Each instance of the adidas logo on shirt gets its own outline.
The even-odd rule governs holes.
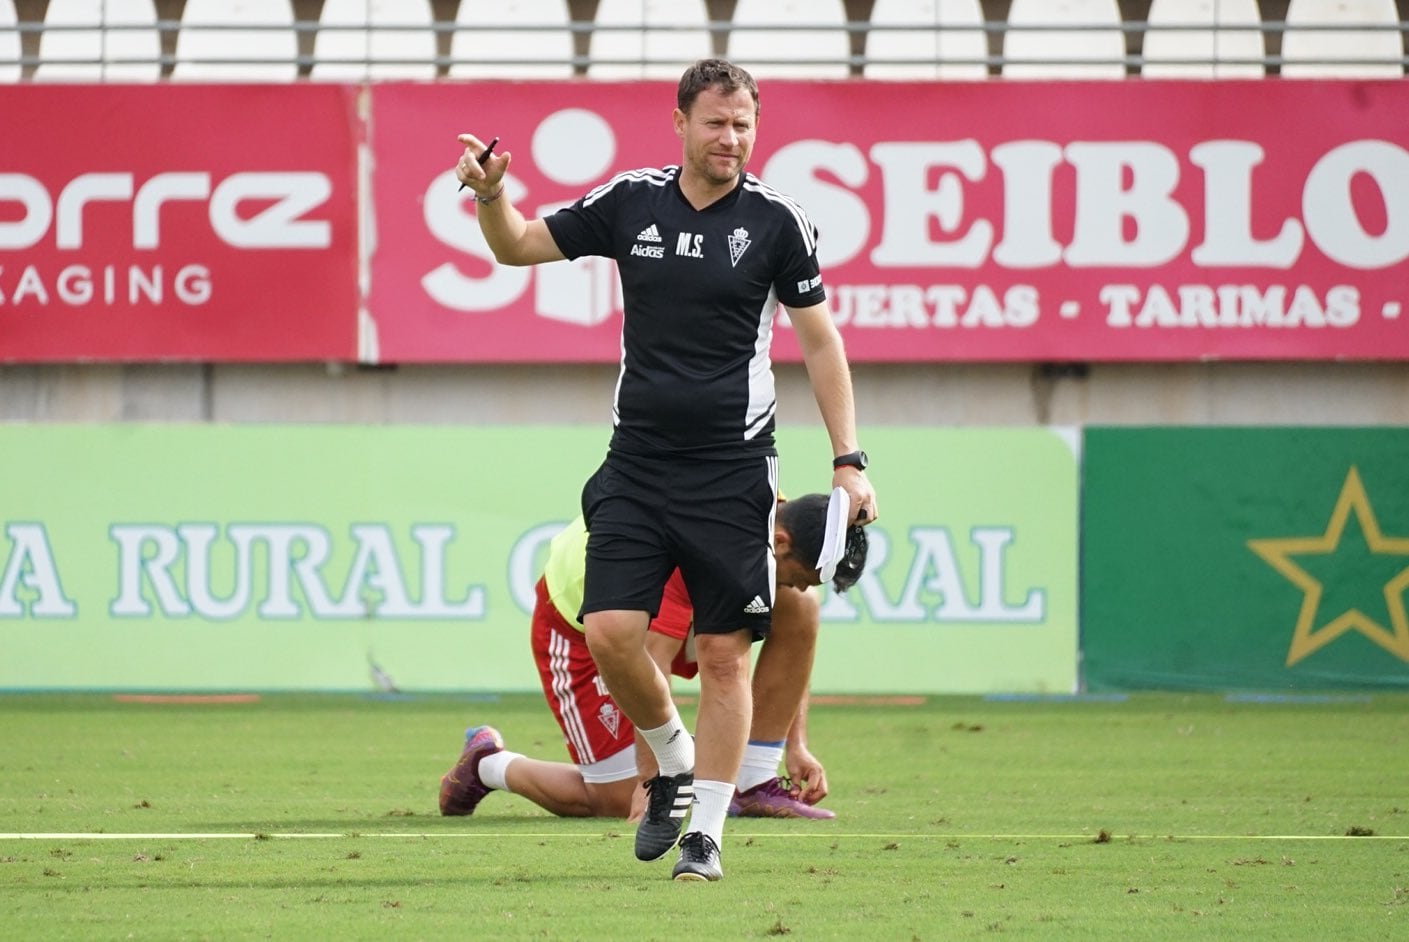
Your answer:
[[[630,255],[635,257],[659,259],[664,258],[663,240],[654,222],[638,234],[636,243],[631,246]]]
[[[759,596],[755,596],[751,602],[745,606],[744,611],[747,614],[764,614],[770,611],[769,607]]]

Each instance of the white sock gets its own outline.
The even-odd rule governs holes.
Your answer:
[[[695,780],[694,785],[694,799],[687,832],[701,832],[712,838],[717,845],[722,845],[722,833],[727,815],[728,808],[734,794],[734,787],[732,783],[704,780]]]
[[[507,783],[506,777],[509,764],[516,759],[522,758],[521,754],[504,750],[483,757],[479,762],[478,773],[481,782],[492,789],[511,791]]]
[[[644,739],[655,756],[662,775],[676,775],[693,769],[695,762],[694,740],[682,723],[677,712],[673,712],[671,719],[661,726],[653,729],[637,729],[638,735]]]
[[[744,792],[776,777],[784,753],[785,741],[769,742],[750,740],[747,744],[736,783],[739,792]]]

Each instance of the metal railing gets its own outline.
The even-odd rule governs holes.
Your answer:
[[[1409,55],[1405,51],[1409,20],[1393,24],[1295,23],[1275,21],[1241,24],[1152,24],[1148,22],[1027,24],[1010,28],[1004,21],[953,25],[928,22],[874,24],[857,20],[835,25],[790,23],[738,25],[722,20],[693,25],[626,25],[571,21],[549,27],[514,24],[485,24],[477,28],[497,34],[567,32],[580,50],[594,32],[708,32],[718,55],[726,54],[725,39],[732,32],[846,33],[855,51],[845,56],[766,58],[752,55],[746,64],[754,66],[845,66],[851,75],[862,75],[868,66],[978,66],[997,76],[1010,66],[1118,66],[1134,77],[1154,61],[1161,66],[1259,67],[1272,76],[1285,65],[1409,70]],[[37,47],[43,33],[157,33],[163,51],[156,56],[104,55],[47,58],[36,52],[7,55],[0,46],[0,71],[18,66],[25,81],[42,65],[117,67],[155,64],[166,79],[181,65],[227,65],[294,66],[302,78],[318,65],[361,66],[432,66],[442,78],[456,65],[518,66],[552,64],[570,67],[575,74],[588,75],[595,66],[641,67],[671,64],[675,59],[602,57],[580,52],[556,59],[458,56],[445,51],[455,34],[470,30],[454,22],[387,24],[336,24],[305,20],[278,23],[196,24],[167,19],[148,24],[52,24],[21,22],[15,26],[23,46]],[[278,58],[241,56],[181,58],[174,47],[183,28],[209,32],[294,34],[300,50],[296,55]],[[312,53],[314,37],[321,32],[433,34],[439,52],[430,57],[329,57]],[[885,32],[958,36],[981,33],[990,52],[983,55],[870,58],[865,51],[865,36]],[[1104,35],[1118,31],[1127,50],[1121,55],[1006,55],[1002,49],[1009,32]],[[1145,57],[1143,39],[1155,33],[1163,35],[1183,33],[1231,37],[1258,34],[1265,52],[1260,56]],[[1293,33],[1322,35],[1395,35],[1400,55],[1331,54],[1290,59],[1279,52],[1283,39]]]

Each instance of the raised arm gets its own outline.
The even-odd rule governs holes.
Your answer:
[[[512,160],[511,152],[490,153],[481,165],[480,158],[486,154],[486,145],[473,134],[460,134],[457,139],[465,148],[456,166],[456,178],[475,193],[478,220],[487,243],[499,263],[514,266],[524,266],[565,259],[542,219],[527,220],[514,206],[508,194],[505,177]]]

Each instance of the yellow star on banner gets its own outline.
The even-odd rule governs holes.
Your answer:
[[[1351,630],[1357,631],[1401,660],[1409,663],[1409,618],[1406,614],[1404,592],[1409,586],[1409,538],[1386,537],[1382,534],[1357,469],[1351,466],[1324,534],[1318,537],[1248,540],[1248,547],[1305,593],[1286,663],[1288,668]],[[1323,584],[1289,558],[1298,555],[1334,555],[1340,545],[1347,521],[1352,511],[1356,516],[1369,550],[1373,555],[1405,557],[1405,566],[1383,586],[1383,591],[1393,629],[1385,627],[1354,607],[1317,626],[1318,612],[1323,594]]]

